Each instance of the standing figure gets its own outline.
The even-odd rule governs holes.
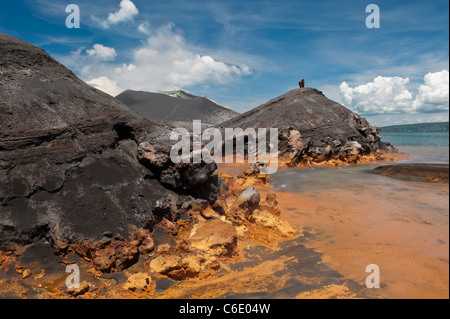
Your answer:
[[[304,88],[305,84],[305,82],[303,78],[299,83],[299,87],[302,88]]]

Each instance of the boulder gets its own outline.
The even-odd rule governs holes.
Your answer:
[[[147,142],[143,142],[139,144],[138,151],[137,159],[142,163],[148,167],[152,167],[155,169],[161,170],[165,165],[167,165],[170,160],[169,154],[158,152],[156,150],[152,145]]]
[[[243,187],[247,187],[250,185],[255,185],[259,184],[264,185],[268,184],[270,180],[270,176],[268,174],[262,173],[261,174],[261,169],[267,166],[265,165],[267,164],[260,162],[251,165],[249,169],[242,173],[238,175],[236,180],[236,184]]]
[[[275,193],[268,193],[265,200],[261,202],[259,209],[264,212],[268,212],[277,217],[281,215],[281,211],[278,206],[278,201]]]
[[[230,223],[215,219],[199,223],[194,226],[189,236],[188,241],[192,248],[202,251],[215,256],[230,256],[233,254],[237,244],[237,234],[235,229]]]
[[[253,186],[250,186],[244,190],[239,196],[236,200],[234,205],[240,205],[238,206],[245,205],[251,206],[253,207],[257,206],[260,202],[260,194],[258,190]]]
[[[260,226],[266,227],[277,231],[284,236],[290,237],[295,235],[296,231],[289,225],[289,223],[267,212],[256,209],[252,214],[250,220],[254,223]]]
[[[212,269],[215,270],[221,267],[220,265],[214,257],[207,254],[198,254],[194,255],[187,253],[177,253],[173,254],[162,254],[153,259],[149,263],[149,269],[153,272],[165,275],[176,280],[183,280],[187,278],[192,278],[197,276],[202,272]]]
[[[133,242],[129,243],[124,241],[115,241],[102,249],[97,250],[93,259],[93,263],[96,268],[100,271],[105,273],[114,272],[120,271],[129,267],[138,261],[139,257],[139,250],[137,246],[138,242]]]
[[[258,207],[260,202],[260,193],[254,186],[250,186],[244,190],[236,199],[230,208],[226,212],[225,216],[232,222],[237,225],[241,224],[248,219],[254,209]]]
[[[176,236],[178,232],[177,224],[171,221],[166,218],[163,218],[159,224],[160,226],[166,230],[166,232],[174,236]]]
[[[339,153],[339,159],[343,161],[352,162],[356,162],[358,158],[358,154],[359,156],[361,154],[362,146],[359,142],[355,141],[349,141],[342,147]]]
[[[138,293],[147,292],[151,287],[152,279],[150,275],[146,273],[138,273],[131,275],[123,285],[122,288],[129,291]]]

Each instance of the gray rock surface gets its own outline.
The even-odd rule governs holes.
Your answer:
[[[85,84],[69,70],[53,59],[43,50],[8,35],[0,34],[0,158],[0,247],[13,243],[28,244],[47,236],[52,241],[80,242],[100,240],[105,233],[125,238],[137,228],[152,228],[159,215],[174,217],[181,206],[187,207],[185,198],[213,200],[218,192],[218,178],[215,164],[173,164],[168,156],[172,143],[169,139],[170,130],[146,119],[118,100]],[[158,165],[142,156],[140,144],[151,145],[151,150],[156,157]]]
[[[368,123],[366,119],[352,112],[344,106],[325,97],[319,90],[312,88],[299,88],[273,99],[258,107],[218,125],[221,128],[279,128],[279,147],[280,155],[291,159],[294,164],[306,157],[311,157],[319,160],[333,157],[345,157],[356,154],[366,154],[378,150],[383,150],[391,148],[390,144],[381,142],[380,129]]]
[[[226,121],[239,115],[239,113],[219,105],[205,97],[200,97],[192,95],[183,91],[168,92],[168,94],[127,90],[115,97],[142,115],[146,118],[159,123],[169,125],[173,127],[182,127],[192,129],[192,124],[193,120],[201,120],[204,127],[206,127]]]

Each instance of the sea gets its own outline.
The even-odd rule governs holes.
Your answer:
[[[449,146],[449,132],[382,132],[382,141],[389,142],[396,146]]]
[[[374,264],[378,266],[381,274],[381,286],[377,289],[371,289],[370,293],[376,298],[449,298],[449,185],[401,181],[386,176],[370,174],[371,168],[395,163],[373,163],[334,168],[323,167],[301,168],[280,168],[277,173],[271,175],[270,183],[289,206],[283,213],[283,217],[295,227],[304,227],[316,235],[308,242],[309,247],[323,254],[323,260],[346,278],[355,281],[364,286],[367,275],[366,266]],[[426,132],[422,133],[412,132],[392,133],[384,132],[381,140],[392,143],[400,152],[409,154],[408,158],[400,161],[404,163],[449,163],[449,134]]]

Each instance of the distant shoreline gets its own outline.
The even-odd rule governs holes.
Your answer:
[[[433,123],[421,123],[401,125],[395,125],[383,127],[381,129],[382,132],[449,132],[449,122],[435,122]]]
[[[381,131],[382,141],[390,143],[396,147],[401,146],[440,146],[449,147],[449,132],[391,132]]]

